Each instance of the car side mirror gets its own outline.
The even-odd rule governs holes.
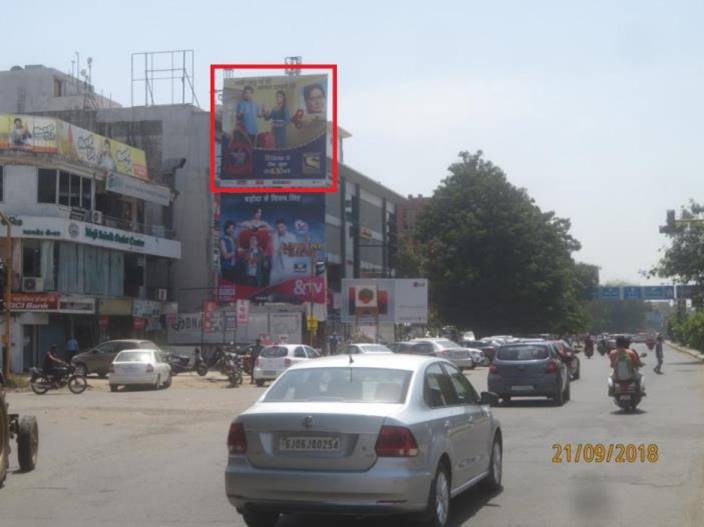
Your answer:
[[[480,396],[480,400],[479,405],[497,405],[499,402],[499,397],[496,393],[490,392],[481,392]]]

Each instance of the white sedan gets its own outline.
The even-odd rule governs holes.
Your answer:
[[[119,386],[136,385],[146,385],[157,389],[161,387],[168,388],[172,381],[170,365],[165,362],[158,350],[133,349],[121,351],[115,358],[111,365],[108,377],[111,391],[116,391]]]
[[[260,353],[254,365],[253,372],[253,377],[257,386],[263,386],[266,380],[274,380],[290,366],[297,363],[320,357],[319,354],[312,347],[300,344],[280,344],[265,347]]]

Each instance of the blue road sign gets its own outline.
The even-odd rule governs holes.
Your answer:
[[[676,295],[678,299],[691,299],[695,291],[695,285],[676,285]]]
[[[669,300],[674,298],[674,286],[644,286],[643,289],[643,299],[648,300]]]
[[[599,289],[599,299],[610,300],[621,300],[621,287],[601,286]]]
[[[623,289],[623,300],[639,300],[643,298],[643,294],[641,286],[624,286]]]

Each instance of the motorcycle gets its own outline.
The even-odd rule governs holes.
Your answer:
[[[199,362],[195,367],[195,370],[199,376],[205,376],[210,369],[214,369],[221,370],[223,362],[226,359],[225,354],[219,346],[209,357],[204,359],[202,357]]]
[[[187,356],[171,354],[167,361],[171,367],[171,371],[172,375],[176,375],[180,373],[192,372],[195,371],[201,376],[207,374],[207,366],[204,372],[202,366],[204,362],[200,353],[200,350],[196,349],[193,358]]]
[[[640,378],[623,376],[616,380],[613,374],[609,377],[609,395],[613,398],[616,405],[628,412],[634,412],[644,396],[644,379],[641,375]],[[644,353],[639,356],[646,357]]]
[[[591,341],[587,341],[585,344],[584,352],[586,357],[589,358],[593,357],[594,351],[594,343]]]
[[[41,395],[52,389],[60,389],[66,386],[74,394],[81,394],[87,389],[87,382],[85,376],[77,375],[73,366],[69,365],[64,368],[59,378],[54,374],[46,374],[43,370],[34,367],[30,369],[30,387],[34,393]]]
[[[228,353],[224,361],[222,371],[228,378],[231,387],[236,387],[242,384],[244,379],[243,376],[243,368],[242,357],[238,354]]]

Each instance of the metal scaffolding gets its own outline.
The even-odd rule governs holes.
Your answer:
[[[194,88],[194,81],[195,65],[194,50],[171,50],[167,51],[131,53],[131,105],[135,106],[135,92],[144,89],[144,106],[152,106],[158,104],[193,104],[200,107]],[[168,88],[164,90],[163,85],[167,84]],[[170,101],[168,97],[167,93],[170,93]]]

